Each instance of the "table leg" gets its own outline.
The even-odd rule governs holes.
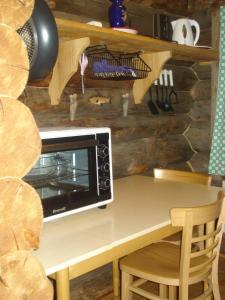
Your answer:
[[[120,281],[119,264],[119,260],[117,259],[118,260],[113,260],[112,265],[113,263],[113,288],[114,298],[118,298],[119,297]]]
[[[55,273],[56,285],[57,300],[70,300],[70,290],[69,273],[69,268],[66,268],[62,270]]]

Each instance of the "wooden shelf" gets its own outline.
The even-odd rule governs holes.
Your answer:
[[[109,28],[102,28],[70,20],[60,18],[56,18],[56,21],[60,38],[73,39],[81,38],[86,37],[90,37],[91,45],[100,44],[106,44],[109,48],[113,50],[117,50],[129,52],[138,51],[142,50],[145,53],[152,53],[166,51],[171,51],[172,58],[177,60],[200,61],[215,61],[219,59],[218,51],[215,50],[186,46],[160,40],[140,35],[135,35],[118,31],[113,30]]]
[[[111,50],[117,50],[125,52],[132,52],[143,51],[142,57],[146,63],[150,66],[152,70],[145,79],[135,80],[133,86],[133,97],[136,104],[141,103],[145,94],[151,85],[159,76],[164,64],[170,59],[206,62],[215,61],[219,59],[218,51],[210,49],[206,49],[181,45],[174,43],[139,35],[135,35],[113,30],[110,28],[106,28],[98,27],[75,21],[56,17],[56,22],[61,43],[60,44],[58,58],[53,71],[53,75],[49,87],[49,93],[52,105],[56,105],[59,103],[62,91],[74,73],[77,71],[79,58],[82,52],[90,45],[106,44]]]

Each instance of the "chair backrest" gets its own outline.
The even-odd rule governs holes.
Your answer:
[[[180,171],[176,170],[163,169],[159,169],[155,168],[153,171],[154,173],[154,177],[156,178],[170,180],[182,182],[193,183],[205,185],[210,185],[211,183],[211,176],[206,174],[193,172]]]
[[[207,280],[208,288],[205,292],[204,297],[208,295],[212,295],[212,275],[217,276],[218,269],[218,262],[220,249],[225,219],[225,202],[222,190],[218,195],[217,201],[211,204],[199,207],[189,208],[173,208],[170,212],[172,225],[182,227],[181,259],[180,260],[180,280],[179,299],[188,299],[188,285],[204,280]],[[195,245],[201,241],[201,247],[192,247]],[[202,230],[193,230],[195,226],[199,226]],[[214,298],[220,300],[219,296]],[[207,298],[199,298],[203,300]]]

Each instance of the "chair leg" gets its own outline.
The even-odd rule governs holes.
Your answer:
[[[169,286],[169,300],[177,300],[177,287],[175,286]]]
[[[179,286],[178,299],[187,300],[188,300],[189,295],[189,291],[188,291],[189,289],[187,284],[183,285],[181,285]]]
[[[168,286],[163,284],[159,284],[159,296],[163,298],[167,298],[168,296]]]
[[[217,262],[213,269],[212,274],[212,286],[214,299],[218,300],[222,300],[221,299],[219,288],[218,273],[218,262]]]
[[[208,290],[209,286],[208,282],[206,279],[203,284],[203,286],[204,292]],[[212,295],[210,295],[206,297],[205,300],[213,300]],[[216,297],[215,299],[217,299]]]
[[[121,296],[121,300],[132,300],[132,293],[129,289],[129,287],[133,281],[133,276],[127,273],[122,271],[122,285]]]
[[[113,288],[114,298],[119,297],[120,281],[119,263],[119,260],[115,260],[112,262],[113,266]]]
[[[214,299],[219,300],[221,300],[219,288],[219,286],[220,285],[216,284],[214,285],[213,286],[213,293]]]

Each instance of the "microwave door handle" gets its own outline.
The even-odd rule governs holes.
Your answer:
[[[94,147],[98,145],[98,141],[97,141],[93,139],[89,139],[91,140],[81,141],[76,141],[63,143],[45,144],[42,145],[42,152],[45,153],[56,151],[77,149],[84,148]]]

